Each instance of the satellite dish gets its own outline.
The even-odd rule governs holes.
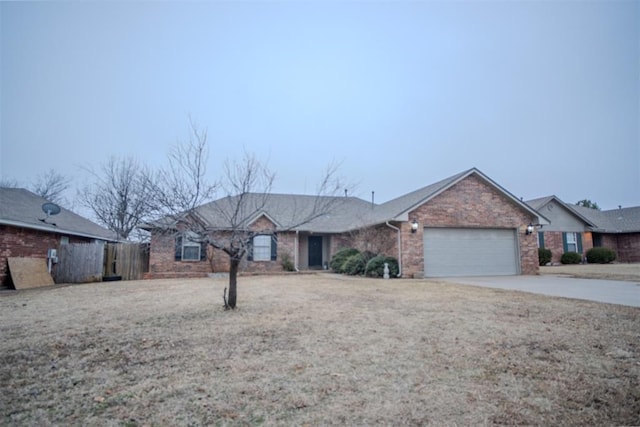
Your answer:
[[[48,217],[52,215],[56,215],[60,213],[61,209],[57,204],[49,202],[47,202],[42,205],[42,209],[44,213],[46,213]]]

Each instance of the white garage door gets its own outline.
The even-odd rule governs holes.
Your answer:
[[[518,252],[516,238],[516,230],[502,229],[424,228],[424,251],[425,277],[512,275],[519,273]]]

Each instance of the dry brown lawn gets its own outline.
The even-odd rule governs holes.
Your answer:
[[[561,275],[580,278],[587,278],[611,280],[619,280],[640,282],[640,264],[615,264],[588,264],[568,265],[546,266],[540,268],[541,274],[557,275]]]
[[[102,283],[3,293],[0,297],[1,358],[0,369],[0,411],[4,425],[371,425],[375,424],[398,425],[640,425],[640,308],[636,308],[420,280],[375,280],[321,274],[239,278],[239,310],[222,310],[223,279],[171,280]]]

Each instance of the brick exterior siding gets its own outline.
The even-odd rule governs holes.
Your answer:
[[[424,270],[423,227],[487,228],[500,228],[517,230],[517,239],[519,247],[521,274],[534,275],[539,273],[536,234],[525,235],[524,226],[536,220],[531,215],[478,177],[471,175],[409,213],[409,221],[402,224],[403,277],[421,276]],[[415,219],[421,225],[416,233],[411,233],[410,222]]]
[[[172,233],[165,234],[154,232],[151,238],[150,263],[149,272],[145,275],[145,279],[183,277],[204,277],[209,273],[216,272],[229,272],[230,266],[229,256],[222,250],[207,246],[207,259],[203,261],[187,261],[175,260],[175,243],[176,235]],[[274,273],[283,271],[282,262],[284,256],[289,256],[293,262],[295,239],[295,232],[289,232],[277,233],[277,260],[261,261],[249,261],[245,255],[239,266],[239,272]],[[272,234],[276,228],[272,222],[263,216],[256,220],[250,228],[256,233]],[[214,240],[223,241],[229,236],[230,232],[216,232],[211,234]]]
[[[544,248],[551,250],[552,255],[551,264],[560,264],[562,255],[564,254],[563,237],[563,232],[559,231],[543,231],[544,244]],[[586,232],[584,233],[576,233],[581,235],[582,243],[582,252],[583,258],[589,249],[593,247],[593,242],[591,232]]]
[[[92,239],[48,232],[12,226],[0,225],[0,284],[5,286],[9,284],[8,257],[26,257],[47,259],[47,253],[49,249],[59,249],[61,239],[64,235],[69,239],[69,243],[90,243]],[[52,273],[56,271],[54,263]]]
[[[619,234],[600,234],[601,246],[613,249],[617,255],[617,261],[627,263],[633,263],[640,262],[640,233],[623,233]]]
[[[475,175],[471,175],[408,214],[410,220],[416,219],[421,225],[417,233],[411,233],[410,222],[394,222],[393,225],[400,228],[401,237],[403,277],[420,276],[424,270],[423,227],[494,228],[517,230],[517,242],[519,246],[520,270],[522,274],[538,274],[539,268],[538,263],[536,234],[525,235],[524,230],[526,225],[537,220],[532,215],[498,190]],[[148,277],[161,277],[168,274],[198,274],[202,276],[211,271],[220,272],[228,271],[229,266],[228,256],[220,250],[212,250],[208,262],[183,262],[174,260],[174,238],[164,242],[161,237],[154,233],[151,242],[150,271]],[[329,258],[342,248],[352,247],[398,258],[397,231],[383,224],[355,232],[330,235]],[[278,236],[277,260],[256,262],[244,260],[240,266],[240,271],[261,272],[282,272],[282,255],[286,254],[294,258],[296,234],[292,232],[280,232]],[[260,217],[252,226],[252,231],[270,233],[276,228],[267,217]]]

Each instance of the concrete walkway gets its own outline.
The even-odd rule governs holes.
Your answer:
[[[544,275],[540,276],[526,276],[462,277],[440,278],[436,279],[455,283],[502,289],[515,290],[551,296],[556,296],[600,302],[640,307],[640,283],[606,280],[569,278]]]

